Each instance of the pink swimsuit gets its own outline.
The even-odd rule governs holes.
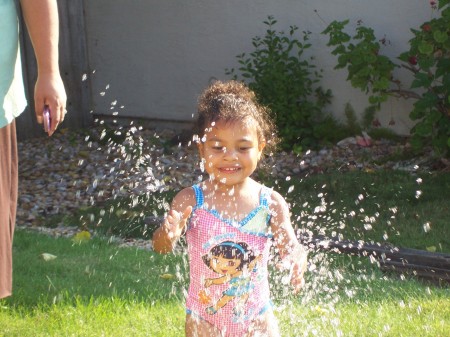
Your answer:
[[[221,218],[217,211],[205,208],[203,192],[199,185],[193,186],[196,198],[196,204],[186,233],[190,270],[190,282],[186,304],[187,312],[207,321],[218,328],[224,336],[242,336],[246,334],[249,323],[261,314],[271,307],[267,266],[272,238],[269,223],[270,215],[268,206],[271,190],[266,187],[261,188],[260,204],[240,222]],[[219,261],[225,261],[230,265],[240,265],[239,271],[227,276],[227,271],[217,268]]]

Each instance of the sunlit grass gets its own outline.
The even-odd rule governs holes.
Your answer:
[[[184,334],[184,291],[187,285],[186,258],[184,254],[161,256],[152,252],[131,248],[120,248],[101,239],[93,239],[83,244],[74,244],[71,240],[62,238],[57,239],[23,231],[17,231],[15,241],[14,296],[0,302],[0,336],[157,336],[178,337]],[[444,336],[449,331],[450,303],[449,289],[438,287],[412,279],[386,275],[365,260],[357,257],[346,257],[313,252],[306,285],[300,297],[293,297],[281,280],[282,272],[272,271],[272,289],[283,336]],[[45,252],[55,255],[56,259],[46,262],[39,255]],[[164,273],[172,276],[161,278]]]
[[[304,308],[296,306],[286,315],[279,315],[283,329],[283,336],[320,336],[324,337],[339,336],[371,336],[375,337],[382,336],[447,336],[450,326],[448,318],[450,314],[449,299],[444,297],[433,299],[413,299],[409,297],[402,301],[393,300],[387,297],[384,301],[373,301],[369,298],[365,301],[361,301],[357,303],[341,302],[332,307],[320,305]]]
[[[413,174],[397,171],[378,171],[376,172],[360,172],[332,173],[304,178],[300,181],[296,179],[279,183],[283,191],[289,191],[289,187],[294,186],[293,192],[286,194],[291,204],[294,221],[299,228],[306,228],[314,234],[323,234],[327,236],[340,236],[348,240],[384,243],[389,243],[395,246],[450,253],[450,227],[448,223],[450,209],[450,173],[430,174]]]
[[[88,337],[101,336],[183,336],[184,332],[183,322],[184,318],[184,310],[181,304],[172,303],[152,305],[144,302],[135,302],[116,297],[114,298],[103,298],[87,302],[81,301],[63,301],[53,306],[39,306],[27,310],[22,307],[10,309],[6,308],[0,309],[0,336],[84,336]]]

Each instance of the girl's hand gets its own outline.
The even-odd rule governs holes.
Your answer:
[[[204,284],[205,288],[206,288],[210,287],[213,283],[213,280],[208,278],[208,279],[205,280]]]
[[[280,270],[287,270],[289,273],[289,279],[291,284],[293,288],[293,293],[296,294],[301,290],[305,282],[304,279],[304,274],[307,268],[307,253],[303,247],[298,245],[290,251],[284,258],[281,262],[275,266]]]
[[[188,206],[182,213],[174,210],[170,210],[163,224],[163,228],[171,240],[175,240],[180,237],[186,224],[189,217],[192,212],[192,206]]]
[[[290,275],[290,282],[293,287],[293,293],[296,294],[301,290],[305,282],[304,283],[304,278],[303,276],[305,271],[305,267],[303,261],[299,261],[301,262],[293,262],[291,266]]]
[[[188,219],[192,212],[195,201],[195,195],[192,188],[185,188],[176,195],[172,201],[171,210],[169,211],[160,227],[153,233],[152,242],[153,250],[158,253],[162,254],[166,254],[173,251],[177,240],[182,234]]]

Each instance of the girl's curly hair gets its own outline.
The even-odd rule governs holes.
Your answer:
[[[199,98],[198,103],[197,134],[201,139],[204,135],[206,130],[210,128],[215,122],[222,121],[227,123],[230,122],[242,121],[251,118],[257,123],[257,130],[259,141],[264,141],[269,148],[274,148],[278,141],[274,124],[270,117],[268,108],[259,104],[257,101],[255,93],[251,90],[242,82],[232,80],[226,82],[216,81],[206,88]]]

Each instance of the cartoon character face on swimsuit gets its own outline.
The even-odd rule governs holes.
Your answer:
[[[241,270],[255,258],[252,251],[248,249],[247,243],[241,242],[238,243],[230,241],[225,241],[213,247],[208,254],[202,257],[204,262],[210,269],[219,274],[224,275],[232,275]]]
[[[220,256],[213,256],[211,260],[210,261],[209,267],[214,271],[219,274],[226,275],[232,275],[236,273],[240,269],[239,266],[240,266],[242,262],[241,260],[237,258],[233,259],[228,259],[222,255]]]

